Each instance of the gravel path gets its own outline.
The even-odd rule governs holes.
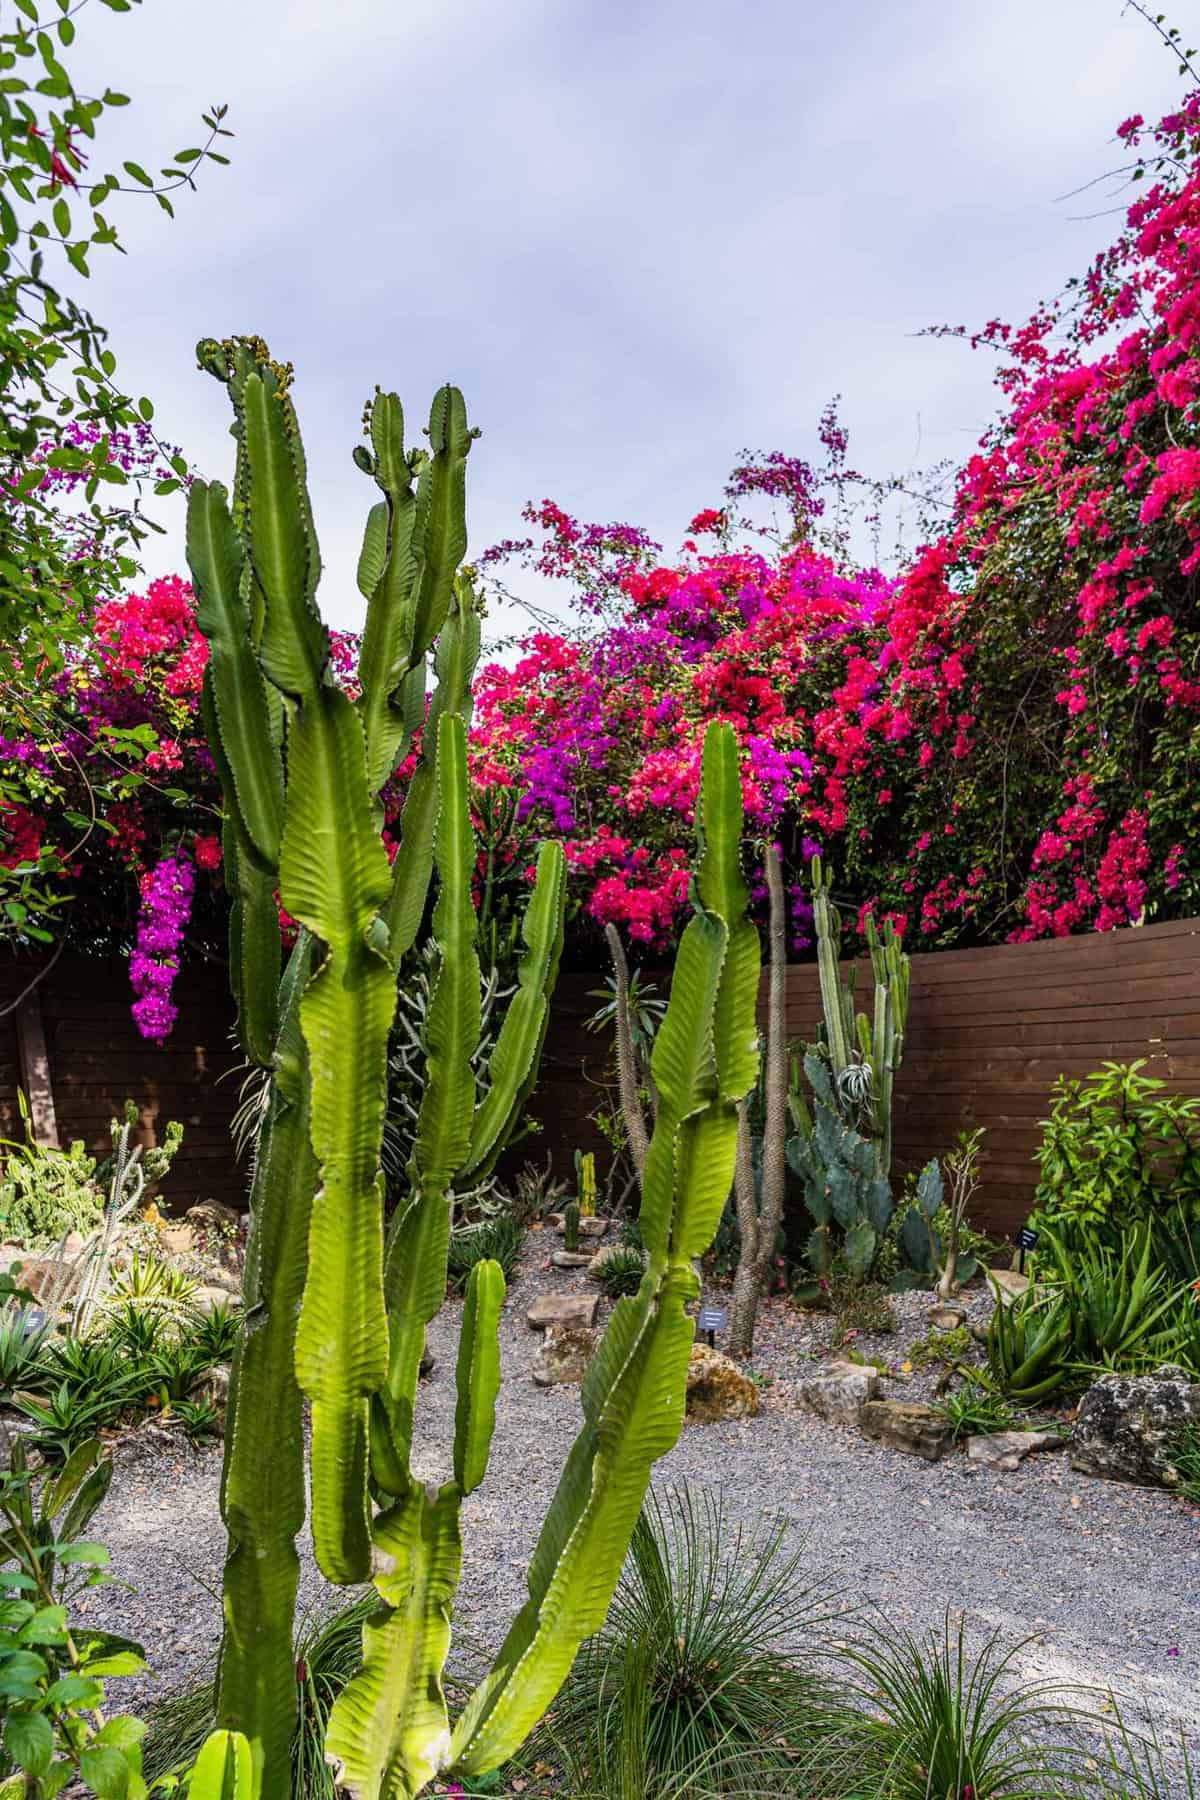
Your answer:
[[[829,1323],[772,1301],[762,1311],[754,1368],[767,1374],[761,1415],[755,1420],[685,1428],[677,1448],[658,1466],[657,1485],[716,1489],[731,1518],[752,1525],[781,1520],[792,1542],[803,1543],[809,1572],[854,1602],[877,1602],[892,1622],[920,1629],[962,1612],[976,1631],[1031,1638],[1014,1667],[1021,1677],[1112,1688],[1128,1702],[1130,1723],[1154,1722],[1161,1735],[1195,1730],[1200,1703],[1200,1514],[1166,1495],[1075,1475],[1062,1452],[1034,1455],[1013,1472],[984,1471],[957,1454],[936,1466],[896,1453],[795,1409],[791,1381],[814,1365],[828,1343]],[[90,1599],[93,1616],[143,1639],[160,1688],[209,1665],[220,1622],[215,1591],[223,1542],[217,1510],[220,1451],[158,1451],[121,1467],[93,1532],[110,1546],[115,1572],[134,1588],[101,1590]],[[581,1286],[582,1276],[549,1271],[543,1261],[549,1238],[537,1235],[511,1289],[502,1329],[504,1380],[488,1481],[464,1506],[465,1569],[458,1610],[463,1631],[495,1645],[524,1596],[524,1567],[580,1414],[577,1388],[538,1389],[530,1379],[538,1337],[525,1326],[524,1313],[537,1292]],[[459,1306],[449,1303],[430,1331],[437,1366],[420,1391],[418,1473],[428,1481],[448,1475]],[[303,1598],[318,1606],[328,1592],[306,1558]],[[931,1296],[907,1296],[901,1309],[910,1322],[927,1312]],[[915,1399],[926,1384],[915,1379],[886,1389]],[[147,1705],[153,1695],[142,1682],[123,1704]]]

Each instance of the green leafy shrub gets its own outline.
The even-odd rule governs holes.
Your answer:
[[[190,1340],[212,1365],[229,1361],[236,1345],[241,1325],[241,1309],[230,1303],[217,1303],[209,1313],[195,1315],[188,1325],[187,1332]]]
[[[454,1232],[451,1236],[447,1264],[447,1277],[450,1288],[463,1292],[474,1266],[489,1259],[499,1264],[507,1282],[517,1265],[525,1234],[521,1225],[511,1217],[499,1215],[472,1227]]]
[[[146,1792],[141,1777],[139,1747],[144,1725],[130,1716],[105,1717],[105,1679],[139,1673],[145,1666],[139,1645],[82,1623],[77,1614],[83,1593],[108,1580],[106,1550],[81,1538],[109,1486],[112,1468],[95,1439],[80,1444],[59,1474],[35,1488],[22,1442],[14,1443],[9,1466],[0,1473],[0,1657],[0,1692],[3,1696],[4,1733],[0,1769],[5,1791],[52,1799],[66,1788],[81,1786],[105,1800]]]
[[[1057,1080],[1052,1095],[1052,1107],[1037,1154],[1040,1176],[1035,1198],[1037,1224],[1072,1226],[1089,1222],[1118,1234],[1177,1205],[1188,1220],[1200,1216],[1200,1101],[1166,1093],[1166,1083],[1143,1075],[1144,1059],[1128,1064],[1107,1063],[1084,1081]]]
[[[1072,1349],[1072,1318],[1066,1295],[1031,1288],[1008,1304],[998,1299],[989,1327],[987,1350],[988,1378],[997,1390],[1019,1404],[1036,1405],[1071,1384],[1082,1385]]]
[[[35,1247],[55,1243],[72,1230],[86,1235],[95,1229],[102,1218],[103,1201],[96,1178],[96,1159],[88,1155],[81,1139],[64,1150],[35,1142],[24,1094],[17,1093],[25,1134],[24,1141],[0,1140],[0,1149],[6,1153],[0,1188],[0,1232],[7,1240]]]
[[[184,1400],[174,1403],[171,1409],[173,1416],[179,1420],[190,1443],[198,1447],[218,1436],[220,1431],[217,1409],[210,1400]]]
[[[11,1273],[0,1273],[0,1395],[11,1395],[16,1389],[36,1389],[44,1382],[44,1354],[51,1327],[50,1321],[29,1290],[19,1285]]]
[[[1153,1235],[1148,1221],[1127,1235],[1118,1251],[1086,1235],[1071,1253],[1049,1230],[1046,1235],[1054,1265],[1047,1275],[1068,1304],[1073,1354],[1081,1369],[1102,1368],[1134,1373],[1171,1361],[1189,1362],[1195,1347],[1188,1327],[1196,1312],[1195,1297],[1187,1284],[1175,1284],[1165,1268],[1152,1265]]]
[[[198,1286],[195,1279],[155,1257],[135,1253],[127,1270],[117,1275],[112,1282],[111,1294],[114,1298],[158,1305],[166,1309],[179,1308],[191,1300]]]
[[[605,1293],[612,1299],[637,1293],[646,1269],[646,1260],[642,1251],[634,1246],[617,1245],[597,1268],[595,1278]]]

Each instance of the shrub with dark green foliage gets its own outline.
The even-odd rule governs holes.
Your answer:
[[[1165,1082],[1143,1075],[1144,1058],[1129,1065],[1109,1063],[1083,1081],[1057,1080],[1052,1095],[1052,1107],[1037,1156],[1041,1175],[1035,1197],[1036,1223],[1057,1226],[1090,1224],[1115,1237],[1143,1222],[1178,1208],[1189,1222],[1200,1218],[1200,1100],[1167,1093]]]
[[[976,1434],[989,1435],[1010,1429],[1014,1422],[1013,1410],[1004,1397],[983,1387],[977,1380],[967,1380],[957,1392],[946,1395],[935,1408],[951,1425],[955,1442]]]
[[[11,1381],[12,1402],[34,1425],[28,1441],[51,1463],[67,1459],[78,1445],[98,1432],[135,1421],[149,1410],[178,1418],[191,1439],[213,1434],[219,1423],[215,1409],[195,1392],[214,1365],[227,1359],[237,1327],[237,1316],[227,1308],[208,1318],[175,1307],[165,1314],[154,1296],[122,1300],[101,1316],[98,1328],[83,1336],[52,1335],[41,1326],[24,1342],[36,1348],[20,1359],[18,1311],[0,1329],[0,1368]]]
[[[469,1228],[456,1231],[451,1235],[447,1263],[447,1279],[452,1291],[463,1291],[475,1265],[488,1259],[498,1263],[507,1282],[516,1268],[525,1234],[523,1227],[510,1216],[498,1215]]]
[[[1097,1794],[1096,1767],[1071,1740],[1072,1727],[1088,1714],[1051,1682],[1016,1683],[1014,1666],[1030,1639],[1003,1650],[995,1634],[975,1653],[966,1645],[962,1623],[952,1630],[948,1615],[942,1629],[918,1637],[880,1619],[851,1644],[846,1655],[860,1682],[855,1731],[878,1770],[878,1785],[862,1790],[885,1800],[1053,1800],[1059,1796]]]
[[[1189,1284],[1175,1282],[1166,1267],[1154,1264],[1154,1234],[1148,1219],[1126,1235],[1119,1249],[1111,1248],[1093,1237],[1084,1237],[1071,1251],[1048,1229],[1046,1240],[1051,1260],[1046,1276],[1065,1299],[1070,1315],[1073,1353],[1081,1369],[1101,1368],[1134,1373],[1149,1370],[1167,1362],[1181,1362],[1200,1373],[1200,1365],[1194,1360],[1200,1345],[1200,1331],[1196,1331],[1196,1297]]]

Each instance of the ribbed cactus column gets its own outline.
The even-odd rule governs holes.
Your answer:
[[[462,473],[471,438],[460,394],[447,388],[434,399],[427,452],[405,452],[399,400],[378,394],[369,414],[371,446],[358,455],[385,495],[370,514],[358,574],[369,604],[356,702],[332,679],[329,640],[314,603],[320,564],[287,368],[275,364],[257,339],[200,345],[200,363],[227,386],[234,406],[237,457],[232,502],[218,483],[195,482],[189,498],[188,552],[209,659],[204,698],[206,728],[224,792],[226,871],[231,897],[230,964],[245,1051],[273,1074],[252,1196],[244,1339],[235,1358],[222,1497],[229,1534],[219,1717],[250,1740],[256,1790],[281,1797],[290,1791],[289,1751],[296,1699],[291,1635],[305,1489],[300,1389],[313,1399],[313,1510],[318,1559],[334,1580],[364,1579],[369,1569],[368,1416],[389,1365],[379,1167],[387,1035],[395,1010],[395,966],[419,928],[430,873],[436,728],[410,789],[401,852],[389,869],[374,797],[424,715],[425,658],[436,633],[444,638],[435,708],[461,709],[479,637],[469,594],[456,580],[466,540]],[[304,928],[281,989],[277,896]]]
[[[543,844],[525,917],[517,981],[477,1099],[480,1004],[465,710],[479,632],[469,587],[456,572],[465,548],[463,469],[471,435],[458,391],[441,389],[430,415],[428,452],[405,452],[399,400],[377,394],[359,460],[384,494],[369,516],[358,577],[369,602],[355,695],[338,684],[315,600],[319,560],[289,379],[256,339],[201,346],[201,362],[229,387],[238,449],[232,504],[217,483],[193,486],[188,551],[210,654],[204,714],[226,801],[232,973],[247,1052],[272,1073],[254,1186],[245,1325],[236,1363],[222,1495],[229,1536],[217,1736],[205,1753],[204,1786],[233,1773],[240,1800],[285,1800],[297,1698],[290,1651],[304,1490],[301,1393],[312,1403],[312,1530],[319,1565],[336,1582],[374,1581],[381,1604],[364,1628],[363,1662],[334,1707],[326,1748],[342,1786],[366,1799],[408,1800],[450,1766],[478,1775],[510,1757],[554,1697],[582,1640],[603,1621],[656,1458],[674,1443],[682,1422],[697,1281],[692,1264],[710,1243],[732,1179],[739,1102],[755,1080],[759,948],[738,863],[743,812],[736,740],[727,725],[709,728],[702,759],[695,916],[685,931],[652,1065],[659,1109],[644,1168],[642,1224],[649,1262],[639,1295],[619,1301],[583,1387],[584,1426],[568,1459],[529,1571],[529,1596],[486,1679],[452,1724],[441,1684],[461,1555],[460,1503],[485,1477],[499,1383],[498,1324],[505,1286],[495,1263],[473,1271],[462,1320],[452,1478],[435,1492],[414,1479],[410,1465],[416,1383],[426,1326],[444,1300],[452,1186],[489,1172],[536,1078],[562,946],[566,870],[561,845]],[[384,1237],[380,1157],[387,1051],[400,960],[416,939],[433,879],[436,961],[426,1027],[426,1077],[407,1190]],[[423,749],[403,807],[401,849],[389,867],[378,792],[420,723]],[[276,895],[301,928],[281,983]],[[437,688],[425,712],[425,660],[435,636]]]

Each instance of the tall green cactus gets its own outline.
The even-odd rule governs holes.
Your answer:
[[[603,1621],[655,1459],[673,1444],[681,1426],[698,1256],[710,1242],[732,1178],[739,1101],[754,1081],[758,947],[737,862],[742,818],[736,742],[728,726],[710,728],[703,758],[695,916],[682,937],[670,1005],[653,1054],[660,1109],[646,1161],[642,1226],[650,1261],[639,1295],[619,1302],[583,1388],[585,1425],[568,1459],[529,1571],[529,1596],[489,1673],[452,1727],[441,1684],[460,1560],[459,1503],[485,1476],[499,1382],[497,1327],[505,1286],[495,1263],[473,1271],[462,1322],[452,1479],[434,1492],[410,1473],[415,1388],[427,1324],[444,1299],[451,1183],[491,1167],[536,1075],[561,948],[565,873],[559,845],[541,848],[515,993],[490,1059],[487,1094],[477,1106],[473,1070],[480,1015],[464,716],[479,632],[469,587],[456,572],[465,548],[464,466],[471,439],[461,395],[447,387],[434,398],[427,453],[405,452],[399,400],[378,394],[369,412],[370,445],[355,456],[384,494],[369,516],[357,578],[369,602],[355,698],[338,684],[315,601],[319,559],[288,376],[255,339],[201,345],[200,362],[230,389],[238,453],[232,502],[218,484],[193,484],[187,547],[209,654],[204,715],[225,798],[232,978],[246,1052],[273,1073],[252,1195],[245,1332],[235,1362],[221,1501],[229,1535],[218,1703],[222,1767],[232,1744],[247,1800],[285,1800],[296,1701],[291,1636],[305,1491],[301,1396],[312,1401],[312,1527],[318,1563],[338,1583],[373,1578],[381,1604],[364,1629],[363,1665],[333,1710],[326,1751],[351,1793],[406,1800],[449,1766],[478,1775],[511,1756],[554,1696],[581,1641]],[[437,965],[426,1025],[427,1074],[406,1196],[384,1233],[380,1154],[388,1031],[396,1004],[396,967],[418,932],[435,872]],[[378,793],[423,716],[422,754],[406,795],[400,850],[389,869]],[[281,982],[276,895],[301,928]],[[435,637],[438,685],[425,715],[425,661]]]
[[[812,858],[812,902],[817,940],[819,981],[824,1021],[822,1047],[828,1060],[837,1107],[845,1120],[868,1134],[875,1148],[875,1174],[887,1179],[891,1166],[894,1078],[902,1060],[909,999],[910,963],[888,919],[881,938],[870,915],[865,923],[874,984],[872,1019],[854,1009],[854,969],[844,981],[839,968],[841,925],[819,857]]]

